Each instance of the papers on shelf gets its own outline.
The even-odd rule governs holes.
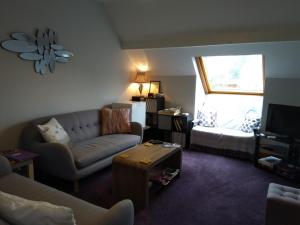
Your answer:
[[[162,145],[163,147],[168,148],[175,148],[173,147],[177,148],[182,146],[176,143],[166,143]]]

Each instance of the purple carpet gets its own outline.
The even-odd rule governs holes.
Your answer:
[[[152,200],[149,208],[136,213],[135,222],[136,225],[241,225],[263,225],[265,212],[266,196],[268,184],[272,182],[296,187],[293,183],[269,172],[256,168],[251,163],[221,156],[207,154],[198,152],[184,151],[183,156],[182,176],[168,187],[158,193]],[[108,208],[114,204],[111,187],[112,177],[111,168],[108,168],[81,181],[80,186],[80,192],[77,196],[92,203]]]

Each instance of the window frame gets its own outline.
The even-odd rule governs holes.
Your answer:
[[[262,64],[263,86],[263,91],[261,92],[250,92],[232,91],[215,91],[211,89],[207,76],[207,75],[203,61],[202,57],[206,57],[204,56],[195,57],[195,59],[198,71],[202,84],[204,90],[206,94],[224,94],[243,95],[251,95],[262,96],[264,95],[265,87],[265,58],[263,54],[262,56]],[[227,55],[222,55],[225,56]]]

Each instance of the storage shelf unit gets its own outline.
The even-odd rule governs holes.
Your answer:
[[[287,178],[293,179],[300,180],[300,169],[299,156],[300,144],[286,138],[282,138],[274,136],[267,135],[262,133],[255,133],[255,147],[254,160],[254,164],[259,167],[266,168],[264,165],[261,165],[258,160],[269,156],[273,156],[282,160],[281,162],[275,165],[271,168],[267,168],[268,169],[278,174]]]
[[[159,97],[157,98],[145,98],[146,106],[146,125],[150,126],[152,128],[157,128],[158,122],[158,111],[164,109],[165,107],[165,98],[163,97]]]
[[[146,125],[150,128],[146,130],[144,130],[144,135],[143,142],[150,141],[148,140],[155,139],[160,139],[160,134],[157,129],[158,123],[158,111],[164,109],[165,105],[165,98],[163,97],[152,97],[154,98],[147,97],[149,98],[145,98],[146,106]]]
[[[179,144],[186,148],[189,147],[190,141],[190,133],[192,126],[192,116],[190,115],[176,115],[174,116],[158,114],[158,129],[162,131],[162,135],[163,141],[171,142]]]
[[[260,133],[259,134],[255,134],[255,152],[254,156],[255,164],[257,165],[258,158],[259,159],[263,157],[272,156],[278,157],[282,159],[287,159],[290,146],[285,140],[281,139],[278,138],[274,136],[270,136]]]

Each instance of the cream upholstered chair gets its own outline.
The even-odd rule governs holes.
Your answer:
[[[266,216],[266,225],[300,225],[300,189],[294,188],[273,183],[272,182],[269,186],[267,197]]]

